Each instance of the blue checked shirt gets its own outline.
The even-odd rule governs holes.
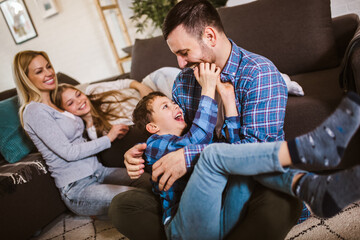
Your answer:
[[[212,142],[214,129],[217,121],[217,112],[218,110],[216,101],[206,96],[201,96],[199,106],[195,114],[193,122],[189,131],[181,137],[173,135],[161,135],[153,134],[147,141],[147,147],[145,152],[146,158],[146,164],[151,167],[155,162],[168,153],[179,149],[191,144],[207,144]],[[158,187],[158,182],[154,182],[152,181],[154,192],[160,195],[163,208],[163,220],[164,224],[168,220],[175,215],[182,193],[188,181],[190,174],[190,172],[176,181],[168,191],[160,191]],[[228,119],[230,132],[234,132],[233,126],[237,126],[237,124],[233,122],[236,118]]]
[[[237,46],[231,39],[232,49],[227,63],[223,69],[220,77],[222,82],[231,82],[235,90],[235,99],[239,114],[237,123],[232,122],[238,125],[238,129],[233,132],[229,131],[230,138],[230,142],[241,143],[263,142],[284,140],[284,134],[283,127],[287,98],[287,87],[280,73],[271,61],[261,56],[245,50]],[[197,107],[199,104],[201,93],[201,87],[197,82],[194,76],[192,69],[186,67],[177,77],[174,83],[173,92],[173,101],[181,107],[184,113],[186,122],[191,123],[194,119]],[[193,144],[184,147],[186,164],[188,171],[192,170],[202,150],[208,144]],[[226,119],[221,133],[225,139],[224,129],[229,127],[229,119]]]

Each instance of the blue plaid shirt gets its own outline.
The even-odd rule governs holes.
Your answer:
[[[232,47],[231,53],[227,62],[221,73],[221,82],[230,82],[234,85],[236,102],[239,115],[239,129],[232,136],[237,138],[235,143],[241,143],[264,142],[284,140],[284,134],[283,127],[287,98],[287,87],[280,73],[271,61],[261,56],[245,50],[237,46],[231,39]],[[175,81],[173,89],[173,99],[182,109],[184,113],[186,122],[191,123],[194,118],[201,94],[201,87],[197,82],[194,76],[192,69],[186,68],[180,73]],[[195,165],[200,153],[207,144],[192,144],[184,148],[186,164],[189,172]],[[227,126],[226,119],[222,132],[225,139],[224,130]]]
[[[166,135],[161,135],[153,134],[147,141],[147,147],[145,152],[146,158],[146,164],[151,167],[155,162],[168,153],[184,147],[190,144],[212,143],[213,133],[217,120],[217,112],[218,110],[216,101],[206,96],[201,96],[198,110],[196,111],[194,120],[189,131],[184,136]],[[176,181],[168,191],[160,191],[158,187],[158,182],[154,182],[152,181],[154,192],[160,195],[163,208],[163,221],[164,223],[175,214],[180,198],[188,180],[190,173],[189,173]]]

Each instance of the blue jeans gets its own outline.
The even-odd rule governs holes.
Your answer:
[[[115,168],[99,167],[92,175],[69,184],[64,187],[59,189],[62,199],[67,207],[76,214],[87,216],[102,216],[107,215],[109,206],[113,197],[119,193],[139,187],[151,191],[150,174],[144,173],[139,179],[131,180],[127,173],[125,168]]]
[[[221,143],[214,143],[205,148],[200,157],[197,163],[181,198],[177,212],[172,220],[165,226],[166,234],[169,239],[222,239],[241,218],[242,211],[251,194],[254,182],[253,178],[248,176],[257,176],[257,180],[265,185],[275,189],[281,190],[286,193],[293,195],[291,187],[292,178],[298,171],[285,169],[279,164],[278,155],[281,142],[273,142],[271,143],[258,143],[233,145]],[[269,173],[273,175],[264,175]]]

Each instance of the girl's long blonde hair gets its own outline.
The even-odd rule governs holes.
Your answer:
[[[28,50],[26,51],[22,51],[17,53],[14,58],[13,65],[14,79],[20,104],[19,114],[22,127],[23,125],[23,112],[27,104],[29,104],[31,101],[40,102],[42,101],[40,91],[31,81],[28,77],[29,65],[34,58],[40,55],[44,57],[48,62],[52,67],[52,65],[48,56],[44,51],[38,51]],[[55,74],[54,78],[56,85],[55,90],[50,93],[52,101],[54,101],[57,90],[58,82]]]
[[[90,113],[93,119],[93,123],[96,129],[97,136],[102,136],[105,132],[109,132],[112,126],[111,121],[116,120],[120,118],[125,118],[125,116],[121,115],[121,109],[117,109],[117,103],[125,102],[134,97],[127,97],[119,91],[115,90],[98,93],[91,93],[87,96],[90,101]],[[65,110],[62,104],[62,95],[64,91],[70,88],[71,89],[82,92],[74,86],[69,84],[59,84],[57,92],[54,102],[56,106],[63,110]]]

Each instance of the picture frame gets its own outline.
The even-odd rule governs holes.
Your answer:
[[[1,2],[0,3],[0,7],[3,17],[4,17],[10,32],[16,44],[20,44],[25,42],[36,37],[37,37],[37,33],[30,16],[27,8],[23,0],[6,0]]]
[[[36,0],[36,2],[42,14],[43,18],[49,18],[49,17],[54,15],[58,13],[58,9],[56,5],[54,0]]]

